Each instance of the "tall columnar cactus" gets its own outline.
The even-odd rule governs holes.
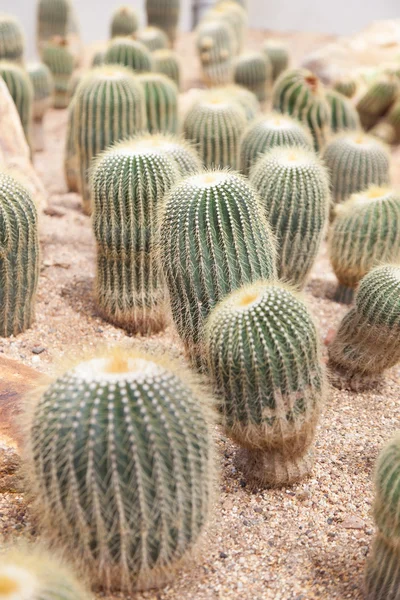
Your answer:
[[[44,549],[30,545],[7,548],[1,556],[0,573],[0,596],[2,600],[90,600],[92,595],[80,584],[71,570],[65,566],[64,561],[54,556],[54,550],[50,552]]]
[[[19,334],[31,326],[35,312],[35,301],[39,270],[38,216],[34,202],[28,191],[21,184],[8,174],[0,172],[0,337],[6,337]]]
[[[212,437],[204,395],[180,366],[167,364],[165,360],[139,352],[111,352],[82,362],[56,379],[30,409],[25,457],[38,513],[46,533],[57,541],[80,567],[85,567],[94,583],[108,590],[122,590],[130,593],[135,589],[156,585],[165,580],[197,546],[212,507],[214,466]]]
[[[79,168],[76,142],[75,121],[75,104],[73,98],[68,108],[68,116],[65,147],[64,150],[64,175],[68,190],[75,193],[79,192]]]
[[[16,106],[28,144],[31,144],[31,128],[33,112],[33,107],[34,93],[33,86],[27,72],[15,63],[4,61],[0,61],[0,76],[4,81]]]
[[[53,105],[54,87],[54,82],[52,74],[49,68],[44,63],[33,63],[28,65],[27,70],[29,76],[32,84],[34,93],[33,102],[33,131],[34,145],[36,150],[41,150],[44,148],[43,127],[43,118],[48,109]]]
[[[348,77],[343,77],[338,79],[334,82],[333,89],[336,91],[349,98],[352,98],[356,93],[358,85],[356,78]]]
[[[74,59],[66,44],[66,39],[55,39],[43,46],[42,57],[43,62],[49,67],[54,79],[54,86],[55,90],[54,97],[54,108],[67,108],[69,101],[69,97],[68,90],[69,84],[74,68]]]
[[[336,207],[336,217],[332,226],[330,236],[329,249],[331,264],[339,282],[336,300],[349,303],[352,299],[354,290],[363,276],[375,266],[383,262],[400,261],[400,194],[387,188],[372,187],[367,190],[354,195],[344,203]]]
[[[82,196],[84,213],[91,214],[91,200],[88,171],[95,157],[112,144],[145,129],[146,125],[146,108],[143,88],[129,69],[114,64],[94,69],[81,81],[75,94],[75,128],[76,136],[75,141],[80,172],[79,179],[79,185]]]
[[[139,27],[139,19],[136,11],[129,6],[121,6],[115,10],[112,17],[110,32],[110,37],[112,38],[122,36],[129,36],[135,34]]]
[[[398,79],[393,75],[384,74],[379,77],[369,85],[367,89],[357,102],[357,109],[359,113],[362,125],[366,129],[370,129],[388,109],[394,102],[400,90],[400,85]]]
[[[209,171],[185,179],[173,189],[166,201],[161,222],[161,239],[160,250],[164,273],[169,291],[173,319],[191,362],[200,368],[204,363],[203,334],[204,321],[215,304],[230,292],[244,284],[262,278],[267,279],[275,276],[275,240],[253,187],[237,174],[226,171]]]
[[[308,130],[302,126],[300,122],[288,116],[277,113],[271,113],[261,117],[249,125],[243,134],[240,143],[240,169],[245,175],[249,175],[251,169],[262,154],[274,147],[281,146],[301,146],[311,149],[313,148],[313,140]]]
[[[153,70],[153,61],[150,51],[141,43],[135,40],[128,38],[119,37],[112,40],[105,54],[104,59],[104,64],[119,64],[128,67],[136,72],[148,72]]]
[[[179,59],[177,54],[173,51],[169,49],[162,49],[154,51],[153,56],[153,65],[154,71],[162,74],[170,78],[176,85],[179,91],[181,80],[181,69]]]
[[[192,142],[197,146],[199,154],[205,165],[209,167],[230,167],[237,170],[238,164],[238,153],[240,137],[247,124],[245,112],[235,101],[228,98],[223,93],[211,91],[203,95],[191,108],[186,115],[183,126],[184,135],[186,139]]]
[[[329,357],[332,370],[332,381],[337,387],[341,387],[359,390],[375,387],[382,377],[384,371],[400,362],[400,262],[396,265],[382,265],[371,270],[360,282],[355,301],[355,305],[343,319],[337,332],[336,336],[329,346]]]
[[[70,0],[39,0],[37,6],[37,31],[38,47],[41,51],[41,46],[55,36],[66,37],[70,31],[73,19],[73,9]]]
[[[221,92],[225,92],[227,96],[231,99],[233,99],[244,109],[248,123],[254,120],[260,112],[261,110],[260,104],[255,94],[249,90],[239,85],[232,84],[221,88]]]
[[[157,143],[153,144],[150,136],[119,143],[100,156],[95,165],[92,178],[93,196],[93,228],[97,246],[97,267],[95,293],[98,309],[105,319],[131,332],[147,334],[159,331],[165,327],[167,314],[165,289],[161,276],[158,257],[157,215],[165,195],[180,176],[176,164]]]
[[[220,20],[215,21],[207,21],[200,23],[196,31],[197,45],[197,49],[199,57],[201,63],[203,79],[207,85],[224,85],[232,82],[234,73],[232,57],[234,47],[235,33],[228,23]]]
[[[284,43],[277,41],[272,40],[268,40],[262,45],[262,50],[267,56],[269,60],[272,67],[272,77],[274,82],[281,73],[287,69],[289,65],[289,59],[290,59],[288,50]]]
[[[228,435],[242,447],[238,462],[248,480],[266,486],[281,486],[294,483],[309,474],[313,464],[312,445],[327,386],[318,339],[318,333],[307,308],[302,299],[289,289],[273,282],[259,281],[234,291],[213,310],[206,325],[206,352],[209,372],[219,398],[224,427]]]
[[[173,46],[175,42],[179,23],[180,11],[180,7],[181,3],[180,0],[146,0],[146,8],[148,25],[158,27],[163,30],[164,30],[168,37],[171,45]]]
[[[19,22],[12,16],[8,14],[0,13],[0,60],[14,61],[19,63],[23,63],[24,47],[24,36]]]
[[[147,73],[138,76],[138,80],[142,85],[145,93],[147,120],[147,128],[150,133],[164,132],[167,133],[177,133],[179,124],[178,117],[178,90],[175,84],[167,77],[158,73]]]
[[[357,111],[349,100],[344,95],[332,90],[327,90],[326,97],[329,103],[331,111],[331,127],[333,134],[344,130],[359,130],[361,127],[360,119]]]
[[[235,56],[241,53],[245,44],[246,35],[248,26],[248,15],[246,10],[234,1],[224,0],[215,5],[204,15],[203,20],[206,21],[220,21],[227,24],[232,28],[234,35],[234,41],[233,52]]]
[[[169,40],[167,34],[161,29],[157,27],[150,26],[138,31],[135,38],[148,48],[148,50],[152,52],[156,50],[164,49],[168,49],[169,45]]]
[[[330,207],[329,177],[326,168],[311,149],[288,147],[275,147],[264,154],[256,163],[250,174],[250,181],[258,191],[269,222],[277,237],[278,251],[278,277],[298,287],[303,287],[314,263],[327,226]]]
[[[272,66],[267,56],[261,52],[248,52],[237,57],[234,64],[234,79],[235,83],[239,84],[253,92],[261,103],[265,102],[270,97],[272,82]]]
[[[291,115],[299,120],[303,123],[308,126],[314,138],[315,149],[319,151],[324,147],[328,139],[330,132],[330,124],[331,120],[330,107],[325,95],[323,87],[319,79],[309,71],[305,69],[291,69],[284,72],[280,75],[275,83],[273,90],[273,106],[274,110]]]
[[[327,145],[323,154],[323,159],[330,172],[333,199],[337,204],[349,198],[352,194],[366,189],[369,185],[374,184],[379,186],[390,184],[390,156],[385,146],[373,137],[362,133],[348,132],[339,135]]]

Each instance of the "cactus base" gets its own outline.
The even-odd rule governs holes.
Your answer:
[[[365,600],[400,600],[400,548],[393,547],[388,540],[379,534],[375,540],[369,557],[367,563],[365,581]]]
[[[371,374],[361,371],[351,371],[335,363],[331,359],[328,363],[329,375],[329,379],[332,385],[338,389],[359,392],[375,390],[380,386],[383,380],[383,376],[375,373]]]
[[[136,307],[131,313],[124,310],[119,310],[114,307],[105,307],[103,299],[101,304],[97,301],[97,313],[101,318],[117,327],[124,329],[128,333],[145,335],[156,334],[165,329],[167,325],[167,310],[164,304],[157,306],[152,306],[151,310],[146,307],[141,309]]]
[[[350,288],[341,284],[339,284],[336,289],[333,299],[335,302],[349,305],[353,302],[355,291],[353,288]]]
[[[236,459],[236,467],[241,470],[245,478],[251,486],[275,488],[293,484],[309,476],[312,470],[314,462],[313,452],[310,450],[300,457],[287,455],[277,452],[271,452],[260,450],[252,450],[244,448],[237,452]]]

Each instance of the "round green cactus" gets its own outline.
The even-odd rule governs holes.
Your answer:
[[[282,73],[275,82],[273,90],[273,108],[279,112],[288,114],[299,120],[309,128],[313,136],[315,148],[318,152],[324,147],[328,139],[330,132],[330,124],[331,120],[330,107],[325,95],[323,87],[319,79],[309,71],[305,69],[290,69]]]
[[[29,192],[21,184],[8,174],[0,172],[0,321],[0,337],[7,337],[18,334],[30,327],[34,319],[36,292],[39,275],[39,259],[38,216],[34,202]]]
[[[110,34],[111,38],[123,36],[130,36],[136,33],[139,27],[139,19],[136,11],[129,6],[121,6],[115,10],[112,17]]]
[[[232,56],[234,47],[234,32],[228,23],[218,20],[201,22],[196,31],[198,55],[201,63],[203,79],[207,85],[224,85],[233,82],[233,74],[234,76]]]
[[[266,279],[275,276],[275,240],[260,204],[257,194],[244,178],[228,171],[208,171],[185,179],[172,190],[166,201],[161,221],[161,239],[160,250],[164,273],[169,291],[173,319],[192,363],[200,368],[203,363],[203,325],[211,309],[228,293],[244,284],[262,278]]]
[[[13,100],[20,118],[23,130],[29,146],[31,142],[31,130],[33,111],[34,90],[30,79],[26,71],[13,62],[0,61],[0,76],[4,81]]]
[[[69,101],[69,84],[74,68],[74,57],[68,49],[64,39],[50,41],[43,47],[42,56],[43,62],[49,67],[54,79],[54,108],[67,108]]]
[[[130,593],[137,589],[156,585],[166,579],[196,547],[208,518],[212,504],[214,466],[212,437],[204,394],[180,365],[171,365],[153,355],[113,351],[82,362],[56,379],[29,410],[25,459],[38,514],[44,532],[63,548],[80,568],[84,567],[96,586],[100,585],[107,590],[121,590]]]
[[[201,96],[188,111],[183,124],[184,137],[196,145],[201,159],[207,167],[230,167],[234,169],[238,169],[238,154],[240,137],[247,124],[245,112],[238,103],[219,91],[209,91]]]
[[[261,52],[248,52],[237,57],[234,64],[234,82],[252,91],[256,96],[260,103],[264,103],[270,96],[272,81],[272,66],[267,56]]]
[[[240,169],[245,175],[249,175],[251,169],[262,154],[274,147],[281,146],[301,146],[311,149],[313,148],[313,140],[309,132],[297,121],[288,116],[277,113],[271,113],[261,117],[249,125],[243,134],[240,143]]]
[[[268,58],[272,68],[272,78],[274,82],[281,73],[287,69],[289,65],[289,53],[287,47],[281,42],[273,40],[268,40],[262,45],[262,50]]]
[[[37,29],[38,47],[40,52],[43,44],[47,42],[56,35],[65,38],[71,30],[72,23],[74,18],[72,6],[70,0],[39,0],[37,6]]]
[[[145,94],[147,121],[147,128],[150,133],[156,133],[160,132],[171,133],[177,133],[179,128],[178,113],[178,90],[175,84],[167,77],[158,73],[147,73],[138,75],[137,80],[142,84]]]
[[[165,327],[167,313],[164,287],[160,272],[157,248],[157,215],[165,195],[180,176],[174,160],[157,142],[153,145],[151,137],[147,135],[144,139],[138,138],[118,143],[101,155],[95,163],[92,178],[93,200],[93,217],[92,224],[97,246],[97,264],[95,293],[98,309],[105,319],[131,332],[146,334],[157,332]]]
[[[368,190],[354,195],[348,200],[336,208],[336,216],[331,229],[329,244],[330,261],[339,283],[335,299],[339,301],[349,303],[352,299],[354,291],[360,281],[372,268],[380,263],[400,260],[400,194],[390,189],[372,186]]]
[[[372,184],[380,186],[389,184],[390,180],[389,170],[390,166],[390,156],[385,146],[373,137],[363,133],[347,132],[336,137],[327,145],[323,154],[323,159],[330,172],[333,198],[335,203],[340,203],[347,199],[354,193],[362,191]]]
[[[96,51],[92,58],[91,66],[94,67],[100,66],[104,65],[105,59],[106,50],[99,50],[97,51]]]
[[[82,196],[84,213],[91,214],[91,198],[88,172],[95,157],[112,144],[146,129],[146,108],[143,88],[129,69],[115,65],[107,65],[92,70],[84,77],[75,93],[75,141],[80,172],[79,177],[79,186]]]
[[[400,143],[400,99],[394,103],[392,107],[389,111],[385,118],[385,123],[391,127],[392,131],[392,136],[390,140],[391,143]]]
[[[167,35],[171,46],[173,46],[176,39],[179,21],[181,0],[146,0],[146,4],[147,20],[149,25],[157,27],[163,30]]]
[[[68,108],[68,116],[65,147],[64,152],[64,175],[68,190],[71,192],[79,193],[79,172],[78,157],[76,143],[75,120],[75,107],[74,100],[73,98]]]
[[[227,24],[233,30],[233,54],[237,55],[241,53],[245,44],[245,40],[248,26],[248,15],[246,10],[234,1],[227,0],[223,0],[214,5],[203,17],[203,21],[219,21]]]
[[[23,63],[24,47],[24,36],[19,22],[12,16],[8,14],[0,13],[0,60],[13,61],[20,63]]]
[[[400,86],[397,76],[385,74],[379,77],[370,84],[365,92],[357,102],[357,109],[360,115],[361,123],[365,129],[369,129],[376,124],[380,117],[388,110],[395,100],[400,90]]]
[[[349,98],[351,98],[355,96],[358,86],[357,79],[350,77],[343,77],[338,79],[334,82],[333,89],[336,91]]]
[[[331,111],[331,127],[333,134],[345,130],[359,130],[361,127],[360,119],[357,111],[349,100],[344,95],[332,90],[327,90],[326,97],[329,103]]]
[[[278,248],[278,257],[277,261],[279,278],[297,287],[303,287],[317,256],[328,222],[330,203],[329,177],[326,169],[312,149],[289,147],[277,147],[269,150],[257,161],[250,175],[250,181],[259,193],[268,220],[277,238]]]
[[[219,90],[221,93],[225,93],[228,98],[233,99],[244,109],[247,121],[249,123],[255,119],[261,110],[260,103],[257,98],[255,94],[249,90],[239,85],[232,84],[223,87]]]
[[[164,49],[168,49],[169,44],[169,40],[167,35],[161,28],[155,27],[150,26],[138,31],[135,38],[148,48],[149,51],[153,52],[157,50]]]
[[[179,91],[181,80],[181,69],[179,59],[177,54],[173,51],[169,49],[160,49],[153,52],[154,71],[162,74],[170,78],[176,85]]]
[[[44,64],[39,62],[28,64],[27,69],[33,88],[34,93],[33,102],[33,118],[36,120],[41,121],[44,115],[51,106],[53,102],[54,82],[52,74],[49,68]]]
[[[104,64],[122,65],[131,69],[136,72],[149,72],[153,70],[153,60],[150,52],[142,43],[129,38],[119,37],[113,39],[110,43],[104,57]]]
[[[243,448],[239,456],[239,465],[248,479],[264,486],[281,486],[294,483],[309,474],[313,461],[311,448],[327,385],[316,328],[304,301],[288,288],[273,282],[259,281],[234,291],[212,311],[206,325],[205,346],[209,373],[219,398],[224,427],[228,435]]]

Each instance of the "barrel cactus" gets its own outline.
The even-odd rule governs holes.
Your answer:
[[[323,159],[330,172],[333,198],[334,202],[339,203],[347,199],[354,193],[362,191],[372,184],[380,186],[389,184],[390,180],[389,170],[390,166],[390,159],[389,154],[385,146],[373,137],[363,133],[347,132],[337,136],[327,145],[323,154]]]
[[[181,80],[181,69],[179,59],[177,54],[173,51],[169,49],[161,49],[153,51],[153,59],[154,71],[162,74],[170,78],[176,85],[179,91]]]
[[[357,79],[350,77],[343,77],[336,80],[333,85],[333,89],[336,91],[349,98],[351,98],[355,96],[358,86]]]
[[[18,334],[30,327],[34,319],[36,292],[39,274],[38,214],[33,200],[27,189],[11,176],[4,172],[0,172],[0,319],[0,337],[7,337]]]
[[[175,84],[167,77],[158,73],[147,73],[138,75],[138,81],[142,84],[145,94],[147,121],[147,128],[150,133],[164,132],[167,133],[177,133],[179,124],[178,119],[178,90]]]
[[[277,113],[270,113],[261,117],[249,125],[243,134],[240,143],[240,169],[245,175],[249,175],[251,167],[253,167],[260,156],[272,148],[279,146],[301,146],[311,149],[313,148],[313,140],[308,130],[303,127],[300,122],[288,116]]]
[[[42,56],[42,60],[48,67],[53,75],[54,83],[54,108],[67,108],[69,101],[69,96],[68,92],[69,84],[74,68],[74,57],[68,49],[65,39],[54,39],[43,47]]]
[[[150,52],[142,43],[129,38],[119,37],[113,39],[110,43],[104,57],[104,64],[116,64],[128,67],[136,72],[145,72],[152,71],[153,67],[152,57]]]
[[[386,125],[390,127],[391,132],[390,143],[400,143],[400,99],[399,101],[395,102],[385,117],[384,122]]]
[[[360,119],[357,111],[349,100],[344,96],[338,92],[329,89],[326,93],[326,97],[329,103],[331,111],[331,129],[334,134],[343,130],[359,130],[361,127]]]
[[[309,71],[305,69],[289,69],[282,73],[275,82],[273,90],[273,108],[279,112],[288,114],[299,120],[309,128],[313,136],[314,140],[315,149],[319,151],[324,147],[328,139],[330,132],[330,124],[331,120],[330,107],[328,102],[322,85],[319,79]]]
[[[75,141],[80,172],[79,177],[79,187],[82,194],[83,209],[87,214],[91,214],[91,200],[88,171],[95,157],[112,144],[145,129],[146,125],[146,110],[144,92],[142,87],[130,70],[118,65],[108,65],[91,70],[83,79],[75,94]]]
[[[142,30],[138,31],[135,37],[139,41],[148,48],[149,51],[153,52],[157,50],[164,49],[168,49],[169,44],[169,40],[167,35],[163,30],[157,27],[147,27]]]
[[[91,65],[93,67],[95,67],[104,65],[105,59],[106,50],[99,50],[94,53],[94,54],[92,58]]]
[[[234,100],[244,109],[247,121],[249,123],[255,119],[261,110],[260,103],[254,93],[247,89],[239,85],[232,84],[220,88],[220,92],[225,93],[227,97]]]
[[[272,68],[272,78],[274,82],[281,73],[287,69],[289,65],[289,55],[288,50],[285,44],[281,42],[273,40],[268,40],[262,45],[262,50],[268,58]]]
[[[139,19],[136,11],[129,6],[121,6],[115,10],[112,17],[110,35],[111,33],[111,38],[123,36],[130,36],[136,33],[139,27]]]
[[[272,84],[272,66],[267,56],[261,52],[248,52],[237,57],[234,64],[234,79],[235,83],[239,84],[253,92],[256,96],[260,103],[263,103],[269,98]]]
[[[30,408],[27,417],[27,442],[24,454],[37,511],[44,532],[64,549],[80,568],[84,567],[93,583],[108,590],[122,590],[127,592],[161,583],[185,558],[189,558],[201,536],[212,506],[214,465],[212,437],[204,394],[180,365],[168,364],[165,359],[139,352],[126,352],[113,350],[81,362],[55,380]]]
[[[327,227],[330,205],[329,177],[326,168],[311,149],[288,147],[276,147],[265,153],[256,163],[250,174],[250,181],[259,193],[268,220],[277,237],[278,249],[277,265],[279,278],[297,287],[303,287],[314,263]]]
[[[31,130],[33,111],[34,90],[30,79],[26,71],[15,63],[4,61],[0,61],[0,76],[4,81],[13,100],[20,118],[23,130],[29,146],[31,142]]]
[[[393,75],[383,74],[371,83],[365,92],[360,98],[357,103],[357,109],[359,113],[362,125],[365,129],[369,129],[376,124],[380,117],[388,110],[395,100],[400,90],[400,85],[397,77]]]
[[[72,23],[74,19],[73,9],[70,0],[39,0],[37,6],[37,31],[38,47],[40,52],[43,45],[56,35],[65,38],[71,30]]]
[[[227,0],[223,0],[214,5],[203,17],[203,21],[210,21],[226,23],[233,30],[233,54],[237,55],[241,53],[244,47],[248,25],[248,15],[246,10],[234,1]]]
[[[301,298],[288,288],[274,282],[258,281],[234,291],[214,308],[206,324],[205,345],[209,372],[219,399],[224,429],[242,448],[237,461],[249,481],[260,485],[274,487],[292,484],[309,474],[313,464],[312,445],[327,386],[325,371],[322,364],[318,333],[308,310]]]
[[[20,63],[23,63],[24,47],[24,36],[19,22],[12,16],[8,14],[0,14],[0,60],[13,61]]]
[[[93,217],[92,224],[97,246],[97,264],[95,293],[98,310],[104,318],[130,332],[148,334],[162,330],[166,323],[166,295],[160,272],[158,256],[157,215],[165,195],[180,176],[176,165],[158,143],[153,144],[149,136],[118,143],[100,156],[94,165],[92,178],[93,198]]]
[[[231,291],[245,284],[261,278],[268,279],[276,275],[275,256],[275,240],[253,187],[240,175],[226,171],[208,171],[187,178],[173,188],[165,204],[161,221],[161,237],[160,250],[164,273],[169,291],[173,319],[185,346],[187,354],[192,363],[200,369],[204,364],[203,333],[204,322],[214,305]]]
[[[43,128],[43,118],[49,108],[53,105],[54,83],[53,77],[51,72],[45,64],[39,62],[28,64],[27,71],[32,84],[34,94],[33,99],[33,134],[35,149],[40,150],[44,149]]]
[[[345,316],[339,326],[336,336],[329,346],[329,364],[332,370],[332,382],[338,387],[351,389],[359,391],[375,387],[380,381],[385,370],[400,362],[400,262],[396,265],[384,264],[373,269],[361,279],[355,300],[355,305]]]
[[[173,46],[176,39],[180,14],[180,7],[181,3],[180,0],[146,0],[146,8],[148,24],[162,29],[167,35],[171,46]]]
[[[331,229],[329,245],[329,251],[331,263],[339,282],[335,300],[342,302],[349,303],[360,280],[375,266],[383,262],[400,261],[400,194],[390,189],[372,186],[368,190],[354,195],[348,200],[336,208],[336,217]]]
[[[200,23],[196,31],[197,45],[197,49],[202,69],[202,77],[206,84],[211,86],[216,85],[223,85],[233,82],[234,71],[232,57],[234,45],[234,31],[226,22],[220,21],[207,21]]]
[[[79,192],[79,169],[76,143],[75,120],[75,106],[73,98],[68,108],[68,116],[66,138],[64,152],[64,175],[68,190],[75,193]]]

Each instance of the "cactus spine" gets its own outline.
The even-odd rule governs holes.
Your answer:
[[[212,311],[206,326],[206,350],[209,372],[219,398],[224,427],[228,435],[242,447],[238,462],[246,477],[257,484],[274,487],[292,484],[310,473],[313,462],[311,447],[327,386],[318,339],[318,333],[306,306],[295,293],[279,284],[271,282],[259,281],[232,292]]]
[[[180,14],[180,0],[146,0],[146,8],[148,25],[157,27],[163,30],[167,34],[171,46],[173,46],[176,38]]]
[[[21,121],[23,130],[29,146],[31,142],[31,129],[33,110],[33,106],[34,92],[32,84],[28,75],[25,70],[18,66],[16,63],[0,61],[0,76],[4,81],[14,102]]]
[[[341,94],[332,90],[328,90],[326,93],[326,97],[329,103],[331,111],[331,126],[332,132],[336,133],[345,130],[358,130],[361,126],[360,119],[356,110],[348,99]]]
[[[250,175],[250,181],[258,191],[269,222],[277,238],[278,248],[278,277],[297,287],[303,287],[316,258],[327,225],[330,206],[329,178],[325,167],[312,150],[290,147],[277,147],[270,150],[258,160]]]
[[[136,38],[140,42],[147,47],[147,49],[151,52],[162,49],[168,49],[169,43],[168,37],[165,32],[161,29],[157,27],[147,27],[142,30],[138,31]]]
[[[142,84],[145,94],[147,121],[147,128],[150,133],[164,132],[167,133],[178,133],[178,90],[175,84],[166,76],[156,73],[147,73],[138,76],[138,81]]]
[[[370,129],[388,109],[393,104],[400,89],[398,78],[394,75],[384,74],[371,83],[364,94],[362,95],[357,104],[357,109],[359,113],[362,125],[366,129]]]
[[[10,15],[0,13],[0,60],[13,61],[20,63],[23,63],[24,47],[24,36],[20,25],[18,21]]]
[[[35,301],[39,270],[38,216],[34,202],[27,190],[8,174],[0,172],[0,337],[6,337],[19,334],[31,326],[35,312]]]
[[[89,72],[79,85],[75,95],[75,142],[77,150],[78,163],[80,170],[79,185],[82,196],[84,213],[91,214],[91,200],[88,171],[94,158],[112,144],[145,129],[146,123],[146,111],[144,93],[141,85],[127,68],[112,65],[96,68]]]
[[[48,67],[42,63],[28,64],[27,71],[32,84],[34,94],[33,99],[33,131],[34,145],[36,150],[43,150],[44,146],[43,125],[42,125],[44,116],[47,111],[53,104],[54,86],[53,77]]]
[[[161,222],[161,255],[164,273],[169,291],[173,319],[186,348],[189,358],[197,367],[201,367],[203,360],[203,325],[211,309],[228,293],[246,283],[262,278],[269,278],[275,276],[275,241],[254,189],[240,175],[224,171],[211,171],[192,176],[174,187],[166,201]]]
[[[168,158],[165,151],[148,137],[121,142],[105,152],[97,161],[94,168],[92,181],[93,193],[93,228],[97,246],[97,268],[95,292],[97,304],[100,312],[105,319],[131,332],[147,334],[162,330],[166,323],[166,313],[165,290],[161,277],[157,252],[157,237],[156,233],[157,213],[165,195],[180,176],[173,158]]]
[[[173,51],[168,49],[155,50],[153,54],[154,67],[154,71],[162,74],[170,78],[176,85],[178,89],[180,89],[181,75],[181,70],[180,65],[177,54]]]
[[[67,108],[69,101],[69,84],[74,68],[74,58],[66,46],[66,41],[63,39],[57,40],[55,39],[44,46],[42,54],[42,60],[48,67],[53,75],[55,91],[54,98],[54,108]]]
[[[248,176],[250,171],[262,154],[274,147],[283,146],[301,146],[311,149],[313,148],[313,140],[309,132],[297,121],[288,116],[277,113],[271,113],[261,117],[254,122],[250,124],[243,134],[240,144],[240,168],[243,173]]]
[[[331,263],[339,282],[336,299],[343,302],[348,302],[352,300],[353,292],[364,275],[381,262],[400,261],[400,194],[389,189],[372,186],[367,190],[361,193],[353,195],[349,200],[336,207],[336,217],[330,234],[329,251]]]
[[[160,583],[194,550],[204,529],[212,505],[213,465],[212,437],[202,393],[182,371],[182,366],[167,365],[162,359],[142,353],[113,352],[82,362],[54,381],[31,409],[28,419],[28,441],[25,453],[38,510],[45,531],[69,552],[77,564],[86,568],[94,583],[108,590],[122,590],[128,592]],[[50,465],[52,476],[48,477]]]
[[[289,54],[286,46],[282,43],[272,40],[268,40],[262,45],[262,50],[268,58],[272,68],[272,78],[274,82],[281,73],[287,69],[289,65]]]
[[[400,269],[399,265],[385,265],[374,268],[361,280],[356,296],[355,305],[343,319],[335,337],[329,347],[330,366],[333,372],[332,381],[338,387],[360,390],[375,387],[380,380],[384,371],[398,363],[400,358]]]
[[[330,125],[331,119],[330,108],[320,81],[316,76],[306,69],[292,69],[282,73],[275,83],[273,90],[273,108],[279,112],[288,114],[299,120],[309,128],[314,138],[315,149],[319,151],[323,148],[327,141],[330,131]]]
[[[221,93],[225,93],[227,97],[233,99],[244,109],[247,121],[249,123],[255,119],[260,112],[261,109],[260,104],[255,94],[249,90],[239,85],[232,84],[224,87],[220,89]]]
[[[64,152],[64,174],[67,187],[70,192],[79,193],[79,169],[76,143],[75,120],[75,104],[73,98],[68,108],[68,116],[65,147]]]
[[[270,96],[272,81],[272,67],[267,56],[260,52],[251,52],[238,56],[234,65],[234,79],[235,83],[239,84],[253,92],[256,96],[260,103],[264,103]]]
[[[225,22],[219,21],[208,21],[200,23],[196,31],[198,55],[201,63],[203,79],[207,85],[224,85],[233,82],[234,71],[233,66],[232,55],[234,51],[234,30]]]
[[[112,40],[105,54],[104,59],[105,64],[121,65],[128,67],[136,72],[145,72],[153,70],[153,63],[151,54],[143,44],[135,40],[127,38],[120,37]]]
[[[121,6],[115,10],[112,18],[111,25],[111,30],[110,32],[111,38],[123,36],[130,36],[136,33],[139,27],[139,21],[137,13],[129,6]]]

